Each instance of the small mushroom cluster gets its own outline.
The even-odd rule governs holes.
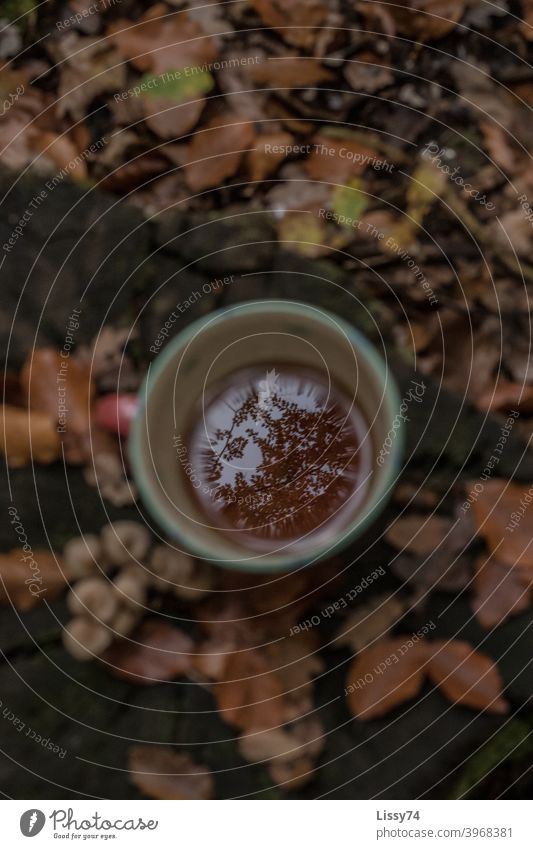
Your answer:
[[[66,650],[78,660],[90,660],[101,655],[114,640],[128,636],[143,617],[150,588],[165,592],[173,592],[177,598],[194,601],[212,591],[213,577],[210,566],[166,545],[152,546],[152,538],[147,528],[140,523],[132,521],[118,521],[106,525],[99,535],[90,534],[70,540],[65,546],[63,554],[65,565],[75,583],[68,594],[67,607],[74,617],[64,629],[63,640]]]

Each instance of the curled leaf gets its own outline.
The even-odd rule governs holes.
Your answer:
[[[30,411],[10,405],[4,405],[1,409],[0,434],[0,451],[6,458],[8,465],[13,468],[25,466],[31,461],[38,463],[48,464],[57,460],[60,454],[60,439],[53,419],[45,412]]]
[[[428,650],[424,642],[414,642],[409,636],[383,640],[360,653],[350,667],[347,679],[346,691],[348,704],[353,715],[364,720],[373,719],[384,715],[397,706],[413,698],[419,693],[423,683]]]
[[[167,681],[186,674],[191,669],[191,654],[194,648],[193,641],[186,633],[166,623],[162,623],[152,619],[144,621],[137,631],[126,641],[114,644],[101,658],[110,667],[110,671],[118,677],[141,685],[150,686],[162,681]]]
[[[200,131],[196,132],[187,149],[187,163],[185,167],[185,179],[190,189],[195,192],[219,186],[228,178],[235,174],[246,151],[253,145],[254,133],[253,123],[236,115],[227,115],[213,119]]]
[[[189,755],[178,752],[169,747],[138,745],[129,748],[129,761],[130,779],[140,792],[152,798],[163,800],[206,800],[212,798],[214,782],[211,772],[204,767],[196,764]]]
[[[468,642],[454,641],[437,641],[432,643],[427,663],[427,670],[429,677],[451,701],[463,704],[474,709],[485,710],[491,713],[502,714],[508,711],[509,705],[501,696],[502,680],[497,668],[487,656],[475,651]]]

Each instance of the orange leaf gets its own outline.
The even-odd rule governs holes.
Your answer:
[[[374,151],[349,138],[342,139],[318,135],[313,139],[314,149],[304,164],[305,171],[312,180],[344,184],[351,177],[362,174],[366,168],[375,157]]]
[[[292,0],[288,3],[283,0],[252,0],[252,5],[264,24],[278,32],[286,43],[299,47],[311,49],[314,45],[321,27],[326,23],[328,15],[328,6],[321,0]]]
[[[188,163],[185,167],[185,180],[190,189],[195,192],[219,186],[229,177],[234,175],[246,150],[253,146],[254,132],[253,124],[239,115],[227,115],[213,119],[199,131],[197,131],[187,149]]]
[[[484,539],[489,549],[501,563],[511,566],[518,564],[533,569],[533,509],[531,487],[496,479],[485,482],[472,507],[474,516],[479,532]],[[478,482],[467,482],[467,491],[471,490]]]
[[[478,408],[482,410],[495,411],[500,411],[517,410],[522,413],[529,414],[533,413],[533,387],[522,384],[500,380],[495,388],[490,390],[482,395],[477,401]]]
[[[214,38],[206,34],[200,24],[191,20],[183,13],[169,15],[165,6],[161,4],[151,8],[136,24],[127,19],[119,19],[109,28],[109,37],[115,44],[120,54],[139,70],[144,71],[151,70],[155,73],[197,67],[214,62],[218,52]]]
[[[236,652],[230,656],[225,669],[226,680],[215,685],[213,690],[220,714],[227,723],[242,730],[258,730],[275,728],[283,724],[286,718],[286,706],[282,697],[283,689],[280,678],[271,670],[268,663],[259,650],[249,650],[242,652]]]
[[[312,86],[333,78],[333,74],[321,65],[317,59],[309,57],[280,57],[274,56],[266,59],[263,63],[251,66],[247,71],[248,76],[256,83],[262,83],[269,86],[279,86],[283,88]]]
[[[70,463],[83,463],[90,455],[90,407],[95,391],[89,364],[83,363],[72,357],[65,358],[61,352],[49,348],[35,349],[28,357],[22,369],[21,380],[26,393],[28,404],[31,410],[46,413],[59,423],[59,432],[63,435],[66,461]]]
[[[487,656],[474,650],[469,643],[461,641],[435,641],[431,646],[427,667],[428,676],[452,702],[460,703],[479,710],[486,710],[491,713],[502,714],[508,711],[509,705],[501,696],[502,680],[497,668]]]
[[[129,748],[129,766],[132,782],[140,792],[152,798],[163,800],[204,800],[211,799],[213,792],[213,776],[207,769],[194,763],[189,755],[175,751],[171,748],[155,746],[138,745]]]
[[[47,413],[32,412],[10,405],[4,405],[1,412],[0,429],[0,452],[6,457],[8,465],[13,468],[24,466],[31,461],[46,464],[53,462],[60,456],[60,440],[53,420]]]
[[[406,637],[398,637],[384,640],[366,649],[358,655],[350,668],[347,680],[346,692],[349,707],[354,716],[367,720],[382,716],[399,705],[415,697],[422,687],[428,649],[426,643],[418,642],[408,645],[412,638]]]
[[[194,648],[193,640],[184,632],[166,623],[162,623],[153,619],[145,621],[129,639],[111,646],[102,657],[103,661],[110,666],[110,671],[118,677],[139,684],[150,686],[162,681],[167,681],[186,674],[192,667],[191,654]]]
[[[247,153],[246,158],[247,165],[251,181],[257,181],[262,180],[276,170],[278,164],[286,158],[287,154],[285,150],[291,144],[293,137],[287,133],[280,132],[259,136],[256,140],[255,148]]]
[[[528,575],[526,568],[519,566],[510,567],[499,562],[494,558],[487,559],[483,557],[477,560],[474,582],[475,595],[473,601],[473,608],[480,623],[486,628],[491,628],[503,622],[512,615],[516,615],[528,608],[530,604],[531,590],[533,586],[533,576]]]
[[[0,602],[4,604],[11,604],[20,610],[27,610],[31,609],[44,599],[51,600],[58,597],[66,586],[66,579],[60,558],[45,550],[25,551],[24,548],[12,549],[8,554],[0,554]],[[12,520],[15,530],[17,522]]]

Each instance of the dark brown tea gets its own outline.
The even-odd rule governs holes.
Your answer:
[[[187,441],[190,464],[195,473],[190,478],[192,489],[206,519],[206,524],[238,537],[239,544],[256,551],[272,551],[286,546],[299,547],[317,536],[323,537],[343,526],[348,515],[353,516],[366,494],[371,467],[371,447],[365,420],[350,398],[318,371],[292,366],[278,365],[274,368],[256,367],[241,370],[212,390],[192,427]]]

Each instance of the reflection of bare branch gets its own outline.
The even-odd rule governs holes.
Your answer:
[[[317,387],[300,380],[297,391],[284,393],[284,385],[276,383],[267,405],[261,406],[258,392],[252,387],[235,408],[230,426],[226,429],[215,429],[210,436],[210,445],[202,450],[203,475],[210,485],[217,485],[217,504],[228,526],[244,530],[252,530],[261,536],[279,539],[299,535],[315,528],[336,511],[354,491],[358,464],[357,452],[358,442],[353,424],[338,401],[326,402],[318,396],[310,403],[310,391]],[[250,468],[246,459],[241,468],[234,462],[251,456],[255,458]]]

